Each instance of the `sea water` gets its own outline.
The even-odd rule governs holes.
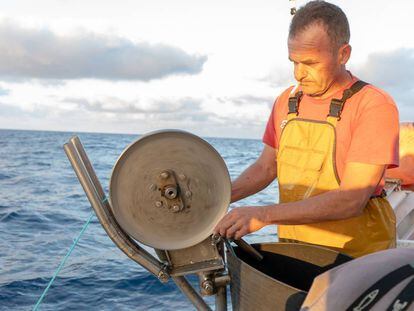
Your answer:
[[[107,194],[112,167],[124,148],[140,136],[132,135],[34,131],[0,130],[0,310],[30,310],[36,302],[92,210],[88,201],[63,150],[63,145],[73,135],[79,136]],[[95,216],[63,269],[55,281],[41,305],[39,310],[195,310],[192,305],[172,282],[163,285],[152,275],[127,257],[114,245],[101,226]],[[233,180],[260,155],[263,145],[260,140],[205,138],[222,155]],[[265,205],[277,202],[277,187],[274,183],[262,192],[239,202],[230,207]],[[248,242],[274,241],[276,228],[269,226],[245,237]],[[198,288],[196,278],[190,278],[191,282]],[[214,301],[211,297],[206,300],[213,306]]]

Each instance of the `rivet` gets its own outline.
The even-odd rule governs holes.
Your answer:
[[[169,177],[169,173],[166,171],[165,171],[160,174],[161,178],[166,179]]]

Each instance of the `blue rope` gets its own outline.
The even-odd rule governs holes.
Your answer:
[[[58,275],[65,264],[67,259],[68,259],[79,240],[90,223],[94,215],[94,213],[92,213],[89,217],[76,239],[74,241],[72,245],[56,270],[53,276],[44,290],[33,309],[33,311],[37,311],[41,303],[52,284],[57,276]]]

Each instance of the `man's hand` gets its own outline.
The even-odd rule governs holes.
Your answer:
[[[222,218],[222,219],[217,225],[214,230],[214,234],[219,234],[224,237],[228,238],[239,239],[245,235],[252,232],[256,231],[269,224],[265,220],[265,214],[264,207],[253,207],[249,206],[247,207],[241,207],[235,208]]]
[[[361,214],[367,202],[381,179],[385,169],[386,165],[379,165],[349,162],[346,166],[339,189],[329,191],[322,194],[298,201],[273,205],[256,207],[241,207],[235,208],[230,212],[219,222],[214,231],[224,237],[238,239],[249,233],[256,231],[269,224],[297,225],[327,221],[345,219],[357,216]]]

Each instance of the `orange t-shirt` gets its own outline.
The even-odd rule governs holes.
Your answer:
[[[392,98],[385,92],[371,85],[367,85],[357,93],[347,100],[341,115],[341,119],[336,125],[336,164],[339,177],[343,175],[344,169],[347,162],[355,162],[371,164],[387,164],[388,168],[397,167],[399,163],[398,145],[399,141],[399,125],[398,110]],[[288,110],[288,99],[293,87],[289,87],[277,98],[273,107],[263,138],[265,144],[277,149],[282,129],[281,126],[287,118]],[[326,120],[332,98],[341,98],[343,91],[359,79],[353,76],[353,81],[328,99],[316,99],[304,94],[299,106],[299,118],[315,120]],[[385,182],[383,177],[374,194],[380,194]]]

